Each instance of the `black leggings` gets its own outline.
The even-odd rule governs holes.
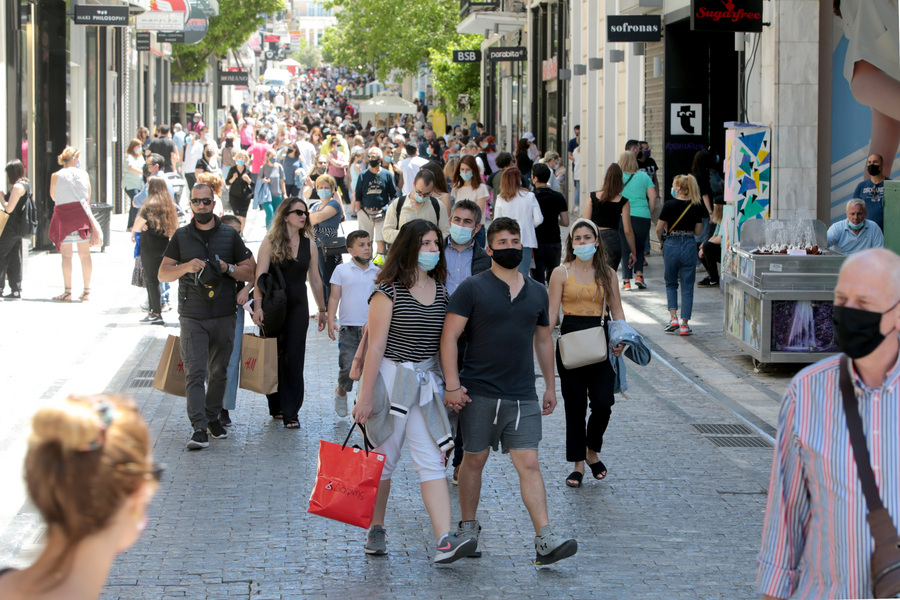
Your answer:
[[[614,394],[615,374],[609,359],[602,362],[574,369],[565,369],[557,346],[556,359],[565,411],[566,425],[566,462],[577,462],[586,460],[586,447],[600,454],[602,448],[603,438],[611,417],[611,409],[615,401]],[[560,329],[560,335],[597,326],[603,322],[599,317],[564,316]],[[585,427],[585,418],[588,407],[591,408]]]
[[[718,264],[721,260],[721,244],[706,241],[702,245],[703,257],[701,260],[709,275],[710,281],[714,283],[719,281],[719,273]]]
[[[146,231],[141,233],[140,240],[140,255],[143,271],[143,277],[148,297],[149,311],[155,314],[161,314],[161,304],[160,283],[158,279],[158,272],[169,240],[163,236]]]

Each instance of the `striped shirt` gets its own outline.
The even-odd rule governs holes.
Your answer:
[[[397,362],[419,362],[433,357],[439,350],[441,335],[449,297],[443,284],[436,282],[436,293],[435,300],[427,306],[419,302],[406,287],[401,284],[392,285],[383,283],[376,286],[375,292],[380,292],[394,301],[392,317],[387,339],[384,357]],[[396,289],[396,298],[393,297]]]
[[[870,558],[875,546],[866,520],[867,510],[853,455],[839,388],[839,355],[807,367],[795,376],[786,393],[781,410],[760,554],[758,558],[757,583],[759,592],[780,598],[871,598]],[[869,389],[853,370],[852,377],[873,469],[882,500],[897,525],[900,514],[900,364],[899,360],[888,372],[881,388]]]

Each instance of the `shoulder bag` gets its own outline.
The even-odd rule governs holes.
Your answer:
[[[284,326],[287,310],[287,295],[285,281],[279,264],[273,264],[275,273],[269,272],[261,274],[256,284],[263,294],[262,308],[263,312],[263,324],[260,331],[266,337],[273,337],[278,335]]]
[[[673,223],[661,237],[660,242],[661,248],[665,242],[668,237],[668,235],[686,214],[690,209],[692,205],[689,201],[688,206],[675,222]]]
[[[558,345],[561,360],[565,369],[574,369],[602,362],[608,359],[608,352],[609,346],[604,326],[607,321],[607,296],[604,291],[604,299],[601,313],[602,325],[560,335]]]
[[[900,537],[889,513],[882,503],[870,461],[869,454],[850,374],[850,360],[845,354],[841,359],[839,380],[843,403],[851,444],[860,482],[864,493],[868,511],[867,520],[876,545],[871,559],[870,566],[874,598],[900,598]]]

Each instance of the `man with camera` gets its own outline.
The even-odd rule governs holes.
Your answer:
[[[181,335],[180,345],[186,380],[187,411],[194,432],[187,444],[187,449],[199,449],[208,447],[208,432],[215,438],[226,438],[228,433],[218,420],[226,384],[227,369],[235,334],[236,281],[253,281],[256,265],[252,255],[235,229],[223,225],[213,213],[214,191],[206,184],[196,184],[191,191],[191,206],[194,216],[190,223],[178,229],[170,241],[159,270],[159,281],[164,282],[179,280],[178,307]]]

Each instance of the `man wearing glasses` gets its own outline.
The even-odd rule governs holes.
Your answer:
[[[236,312],[236,281],[253,281],[256,265],[254,258],[235,229],[222,225],[221,220],[213,214],[214,193],[207,184],[196,184],[191,191],[191,206],[194,216],[191,222],[177,230],[168,244],[159,271],[159,281],[165,282],[179,281],[178,308],[181,331],[180,345],[186,380],[187,413],[194,433],[187,443],[187,449],[200,449],[208,447],[208,432],[215,438],[224,438],[228,435],[219,420],[226,383],[227,368],[234,341]]]
[[[360,229],[367,231],[376,244],[378,254],[385,255],[385,244],[383,236],[383,230],[385,209],[397,195],[392,172],[382,168],[383,154],[381,149],[373,146],[367,150],[368,169],[360,174],[355,190],[354,211],[358,216]]]

